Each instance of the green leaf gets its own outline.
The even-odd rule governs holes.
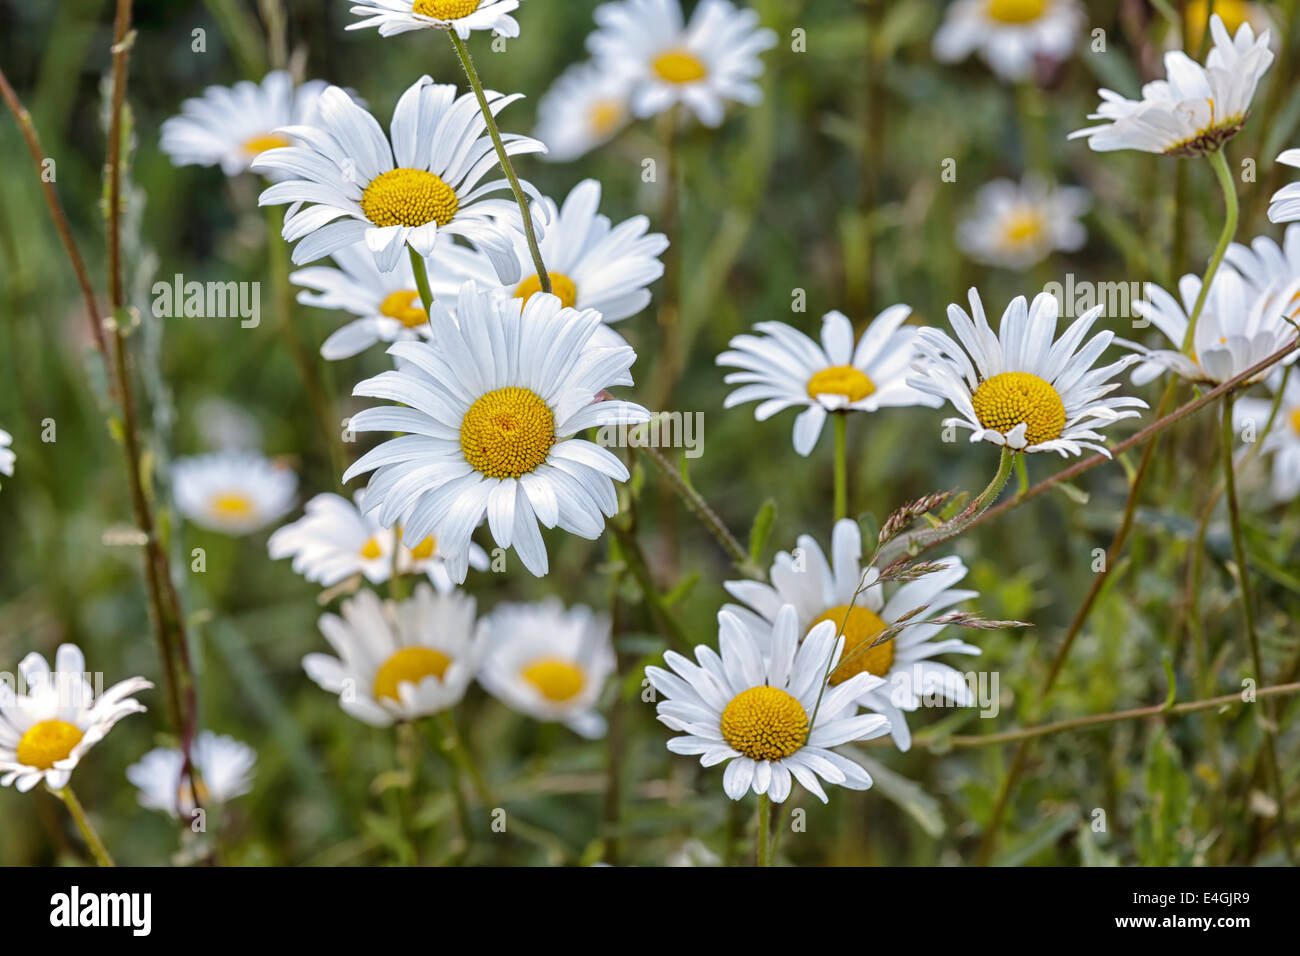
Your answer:
[[[777,511],[775,500],[769,498],[760,507],[752,523],[749,535],[749,559],[755,564],[761,564],[764,551],[774,523]]]

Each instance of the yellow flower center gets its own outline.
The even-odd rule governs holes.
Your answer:
[[[382,315],[396,319],[409,328],[414,328],[428,323],[428,313],[421,307],[418,290],[400,290],[391,293],[384,298],[380,305],[379,310]]]
[[[467,16],[477,10],[480,0],[415,0],[413,7],[414,13],[442,20],[453,20]]]
[[[876,391],[876,386],[869,377],[855,367],[846,365],[828,367],[814,374],[808,383],[807,390],[810,397],[815,399],[819,394],[834,394],[843,396],[851,402],[855,402],[867,397]]]
[[[1300,407],[1298,407],[1290,413],[1289,419],[1291,426],[1296,433],[1300,436]]]
[[[980,384],[972,398],[973,407],[980,424],[985,428],[1005,434],[1024,422],[1027,426],[1025,439],[1029,446],[1059,438],[1065,426],[1065,409],[1060,396],[1052,386],[1037,376],[1022,372],[1006,372],[994,376]]]
[[[755,760],[777,760],[790,756],[800,749],[807,737],[809,728],[808,716],[799,701],[784,690],[767,686],[749,688],[736,695],[723,710],[720,720],[720,729],[727,744],[743,755]]]
[[[424,678],[432,676],[442,680],[452,660],[445,654],[432,648],[421,646],[413,646],[400,649],[386,660],[376,674],[373,686],[373,695],[376,700],[387,699],[400,703],[401,699],[398,692],[399,685],[403,683],[419,684]]]
[[[196,788],[199,796],[199,802],[207,806],[211,801],[211,793],[201,778],[197,782],[197,788],[191,787],[188,777],[183,775],[177,789],[177,807],[183,812],[188,812],[196,806],[193,796]]]
[[[656,56],[652,63],[653,70],[663,80],[670,83],[683,84],[694,82],[704,79],[708,74],[708,68],[696,55],[685,49],[670,49]]]
[[[366,188],[360,200],[362,210],[370,221],[381,228],[399,225],[417,227],[433,221],[443,227],[452,220],[458,209],[458,199],[453,189],[434,173],[410,168],[399,168],[384,173],[374,179]]]
[[[1188,34],[1184,47],[1193,57],[1199,50],[1204,38],[1209,19],[1208,0],[1188,0],[1184,15],[1184,21],[1188,26]],[[1244,0],[1215,0],[1213,12],[1221,17],[1230,36],[1235,34],[1239,27],[1249,19],[1252,5]]]
[[[870,643],[888,626],[879,616],[865,607],[854,605],[850,611],[849,605],[841,605],[828,610],[814,621],[809,629],[825,621],[831,621],[838,630],[844,624],[843,634],[845,645],[841,658],[841,662],[831,674],[830,683],[838,684],[860,673],[866,672],[881,677],[887,676],[894,661],[894,647],[892,639],[871,648]],[[845,625],[846,612],[849,617]]]
[[[558,703],[563,703],[573,698],[582,690],[585,680],[583,672],[578,666],[568,660],[556,658],[540,658],[521,671],[521,676],[538,690],[548,700]]]
[[[1000,22],[1015,24],[1032,22],[1042,16],[1047,5],[1047,0],[988,0],[987,12],[990,18]]]
[[[382,547],[376,537],[370,536],[360,550],[360,556],[367,560],[373,560],[381,556],[383,552]]]
[[[608,99],[595,102],[588,109],[588,121],[594,134],[601,137],[611,134],[623,120],[626,112],[624,104],[620,100],[614,99]]]
[[[240,492],[226,492],[213,495],[209,504],[210,512],[218,518],[229,519],[243,519],[251,517],[255,514],[256,510],[254,502],[247,494]]]
[[[1006,220],[1004,227],[1004,236],[1007,242],[1014,244],[1019,244],[1035,241],[1042,235],[1045,225],[1043,218],[1037,209],[1026,207],[1015,212]]]
[[[23,735],[19,742],[16,752],[17,761],[22,765],[48,771],[58,762],[67,758],[83,737],[83,732],[73,724],[57,719],[51,719],[34,724]]]
[[[424,560],[432,557],[436,549],[436,538],[430,535],[414,548],[409,549],[411,556],[414,560]]]
[[[550,280],[553,294],[560,298],[563,307],[571,308],[575,307],[577,296],[576,286],[572,279],[564,274],[547,270]],[[521,281],[516,289],[514,297],[523,299],[525,303],[535,294],[541,291],[541,284],[539,275],[535,274]]]
[[[484,394],[468,409],[462,422],[460,437],[461,448],[469,464],[483,475],[498,478],[515,478],[532,471],[545,461],[555,438],[553,413],[544,400],[530,390],[522,387],[506,387]]]
[[[291,146],[292,142],[284,136],[268,133],[249,138],[243,144],[243,150],[250,155],[256,155],[271,149]]]

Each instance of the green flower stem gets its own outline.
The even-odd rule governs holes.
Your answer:
[[[552,292],[550,278],[542,259],[526,197],[505,148],[494,116],[487,101],[484,89],[467,46],[453,29],[447,32],[475,95],[497,154],[500,165],[510,185],[522,217],[524,232],[542,292]]]
[[[446,752],[459,769],[470,778],[480,802],[490,811],[498,805],[490,786],[475,762],[457,727],[453,716],[450,710],[444,710],[436,716],[444,736],[444,747]]]
[[[414,248],[408,244],[407,248],[420,299],[427,316],[432,314],[433,296],[429,282],[425,260]]]
[[[47,791],[62,801],[67,808],[99,866],[104,867],[114,867],[115,863],[108,851],[91,824],[81,804],[69,784],[60,789],[54,789],[47,786]]]
[[[770,865],[769,851],[770,837],[771,805],[770,797],[765,793],[759,795],[757,815],[756,850],[756,866],[761,867],[766,867]]]
[[[971,507],[972,515],[977,517],[987,509],[1002,491],[1009,479],[1013,465],[1019,454],[1004,446],[1002,451],[998,470],[989,484],[974,501]]]
[[[1236,232],[1239,215],[1239,207],[1234,181],[1222,148],[1208,154],[1208,159],[1217,176],[1224,198],[1226,210],[1225,222],[1213,255],[1202,280],[1201,287],[1195,302],[1181,349],[1183,354],[1189,356],[1193,354],[1196,329],[1213,279]]]
[[[834,429],[835,462],[834,471],[834,516],[837,521],[848,516],[847,493],[847,414],[838,412],[832,414]]]

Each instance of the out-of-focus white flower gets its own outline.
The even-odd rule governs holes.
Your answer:
[[[231,535],[244,535],[260,530],[288,512],[292,506],[297,486],[297,477],[290,469],[276,464],[259,453],[236,450],[230,450],[175,460],[171,469],[176,507],[185,518],[201,527]]]
[[[972,214],[959,225],[956,236],[959,247],[971,258],[980,263],[1016,270],[1031,268],[1054,251],[1075,251],[1085,243],[1086,233],[1079,219],[1090,205],[1090,193],[1078,187],[1058,187],[1031,174],[1020,183],[1004,179],[992,181],[978,189]]]
[[[192,761],[199,778],[199,804],[205,807],[223,804],[250,791],[257,755],[253,749],[231,737],[204,730],[198,734],[191,751]],[[179,748],[155,748],[126,769],[127,780],[138,789],[138,800],[143,807],[163,812],[173,817],[189,817],[195,809],[194,791],[184,772],[184,756]]]
[[[956,62],[976,51],[1001,80],[1012,82],[1028,77],[1038,56],[1059,62],[1069,56],[1084,20],[1083,11],[1075,0],[957,0],[947,8],[944,22],[934,36],[933,47],[935,57],[946,62]]]

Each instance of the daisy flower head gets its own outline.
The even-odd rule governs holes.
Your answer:
[[[1278,504],[1289,502],[1300,496],[1300,380],[1293,374],[1285,379],[1273,426],[1264,439],[1260,452],[1272,455],[1272,470],[1270,490],[1273,501]],[[1274,399],[1242,397],[1236,400],[1233,408],[1236,428],[1239,434],[1247,427],[1252,427],[1257,434],[1263,432],[1273,413]]]
[[[570,66],[554,83],[539,102],[537,126],[533,134],[548,147],[545,159],[558,162],[571,161],[607,142],[626,126],[630,117],[631,80],[626,73],[605,68],[597,63],[589,62]]]
[[[957,0],[947,8],[944,22],[934,36],[933,49],[936,58],[944,62],[958,62],[976,51],[1000,79],[1007,82],[1022,80],[1029,76],[1038,57],[1060,62],[1069,56],[1084,20],[1082,11],[1076,0]]]
[[[1243,373],[1297,338],[1296,318],[1300,313],[1300,277],[1290,280],[1278,279],[1261,291],[1257,291],[1233,269],[1222,265],[1213,278],[1194,332],[1191,354],[1183,354],[1182,348],[1201,287],[1201,277],[1186,275],[1179,281],[1178,298],[1153,283],[1146,286],[1146,298],[1133,304],[1134,312],[1151,322],[1170,342],[1170,348],[1152,349],[1138,343],[1124,342],[1141,360],[1131,377],[1135,385],[1147,384],[1168,370],[1191,382],[1221,384]],[[1271,368],[1253,377],[1247,384],[1263,381],[1271,372]],[[1294,352],[1279,364],[1292,364],[1297,357]]]
[[[626,78],[632,86],[631,105],[633,114],[644,119],[681,104],[692,111],[704,126],[720,126],[728,101],[751,105],[761,101],[761,90],[755,81],[764,72],[759,54],[775,45],[777,38],[773,31],[758,26],[758,15],[755,11],[735,7],[729,0],[700,0],[688,24],[684,22],[679,0],[624,0],[599,6],[594,14],[598,29],[588,37],[587,47],[601,68]]]
[[[919,405],[938,407],[941,401],[908,385],[904,379],[915,357],[916,328],[902,326],[912,310],[906,305],[893,305],[880,313],[855,343],[852,322],[837,310],[823,316],[820,344],[793,327],[776,321],[758,322],[753,328],[762,335],[743,334],[730,339],[731,350],[718,355],[717,365],[741,369],[725,375],[725,382],[742,386],[728,395],[723,406],[728,408],[751,401],[759,401],[754,418],[761,422],[790,407],[804,408],[794,421],[793,444],[799,455],[807,456],[817,441],[828,413],[873,412],[883,407]]]
[[[371,726],[384,727],[399,721],[414,720],[450,708],[460,701],[478,669],[484,625],[475,619],[476,605],[474,598],[460,591],[438,594],[425,582],[417,584],[410,598],[400,602],[383,601],[370,590],[362,590],[341,604],[341,615],[325,614],[319,620],[320,631],[338,656],[312,652],[303,658],[304,671],[321,689],[337,694],[343,711]]]
[[[198,734],[192,748],[192,762],[198,776],[198,803],[204,806],[219,805],[250,792],[257,755],[253,749],[231,737],[205,730]],[[195,809],[194,789],[184,771],[184,756],[179,748],[155,748],[126,769],[126,778],[138,791],[138,801],[143,808],[160,811],[174,817],[191,817]]]
[[[1082,343],[1104,308],[1099,305],[1079,316],[1057,340],[1059,301],[1048,293],[1037,294],[1031,305],[1020,295],[1006,308],[997,334],[989,326],[977,289],[969,291],[970,315],[957,304],[949,305],[948,316],[958,341],[939,330],[926,327],[918,332],[917,347],[922,356],[908,381],[913,386],[950,402],[963,417],[946,419],[943,425],[971,429],[971,442],[987,441],[1015,452],[1057,452],[1064,457],[1081,454],[1086,447],[1108,455],[1096,428],[1138,415],[1147,403],[1135,397],[1105,397],[1120,385],[1108,380],[1138,360],[1132,355],[1100,368],[1092,368],[1115,336],[1107,329]]]
[[[253,169],[283,172],[293,177],[270,187],[260,195],[260,205],[291,204],[282,229],[285,241],[298,244],[293,251],[293,263],[303,265],[363,240],[382,272],[392,272],[408,244],[421,256],[432,255],[439,234],[460,235],[504,265],[511,244],[501,233],[501,221],[522,231],[523,223],[514,199],[486,198],[490,194],[511,188],[505,179],[479,182],[497,166],[497,157],[474,93],[457,96],[455,85],[435,84],[426,74],[409,87],[398,100],[391,124],[391,142],[372,115],[335,86],[321,93],[318,121],[312,126],[291,126],[281,131],[304,144],[269,150],[258,157]],[[501,135],[507,154],[514,155],[545,151],[540,141],[516,134]],[[523,95],[485,94],[494,115]],[[540,198],[532,184],[520,182],[528,194]]]
[[[209,86],[200,97],[183,101],[180,114],[162,123],[160,145],[175,166],[192,165],[211,166],[220,165],[225,175],[234,177],[248,170],[256,157],[268,149],[292,146],[294,140],[283,131],[287,128],[315,123],[320,95],[328,85],[323,81],[310,81],[296,87],[288,71],[278,70],[268,74],[260,84],[244,80],[231,87]]]
[[[1054,251],[1075,251],[1084,245],[1087,235],[1079,219],[1090,205],[1090,193],[1078,187],[1059,187],[1031,174],[1020,183],[1005,179],[994,180],[978,189],[971,215],[959,225],[956,236],[958,246],[973,260],[980,263],[1015,270],[1027,269],[1047,258]]]
[[[648,233],[649,219],[639,214],[613,226],[609,218],[599,212],[601,185],[589,178],[576,185],[559,207],[548,197],[541,199],[539,216],[549,223],[539,247],[551,282],[552,291],[565,307],[600,312],[604,324],[614,323],[640,312],[650,303],[651,295],[647,287],[662,275],[665,267],[658,258],[670,244],[662,233]],[[514,297],[526,300],[542,289],[524,236],[515,233],[515,255],[525,278],[510,290]],[[602,325],[595,344],[612,346],[627,345],[623,338]]]
[[[598,312],[565,308],[555,295],[537,294],[526,300],[504,298],[466,282],[457,301],[456,318],[435,302],[431,319],[437,346],[421,341],[399,342],[388,349],[403,365],[359,384],[353,394],[393,400],[403,405],[368,408],[351,417],[353,430],[405,433],[368,451],[344,474],[344,480],[373,471],[363,505],[386,527],[399,522],[413,541],[434,535],[446,550],[448,571],[458,584],[465,579],[471,534],[486,515],[491,536],[501,548],[513,547],[528,571],[540,577],[548,572],[548,558],[539,526],[556,527],[594,541],[619,508],[613,482],[628,480],[628,471],[619,459],[598,444],[573,436],[590,427],[646,423],[651,416],[641,405],[600,397],[607,387],[633,384],[629,370],[637,355],[629,346],[601,347],[592,342],[602,320]]]
[[[771,585],[753,581],[725,582],[728,592],[747,607],[728,605],[724,607],[754,633],[763,635],[786,605],[794,609],[798,634],[806,635],[829,620],[833,625],[832,635],[843,629],[844,647],[840,663],[830,675],[830,685],[837,687],[864,672],[880,679],[853,698],[860,706],[888,717],[890,734],[901,751],[910,749],[911,737],[904,713],[917,711],[924,697],[937,696],[959,706],[970,706],[974,700],[961,672],[932,658],[945,653],[979,655],[980,649],[957,639],[934,640],[946,627],[929,619],[957,604],[978,597],[978,592],[954,588],[968,572],[957,556],[941,560],[942,570],[891,588],[888,596],[875,568],[868,568],[863,578],[861,529],[856,522],[843,518],[834,525],[830,562],[813,536],[800,535],[796,554],[778,552],[770,572]],[[873,641],[905,615],[914,613],[903,630],[893,637],[873,646]]]
[[[605,735],[606,719],[596,710],[604,684],[616,667],[609,618],[579,604],[567,610],[556,597],[537,602],[501,604],[489,615],[483,663],[477,680],[486,690],[510,708],[541,722],[560,722],[583,737],[594,738]]]
[[[740,800],[750,789],[780,804],[788,797],[794,779],[824,803],[829,800],[818,779],[859,791],[871,787],[872,779],[863,767],[829,748],[885,735],[890,722],[880,714],[856,714],[855,701],[868,690],[883,685],[883,680],[864,671],[833,687],[825,685],[826,668],[837,666],[844,648],[833,623],[822,622],[801,639],[795,607],[782,606],[758,634],[725,608],[718,614],[719,652],[703,644],[695,648],[695,662],[671,650],[665,653],[667,668],[647,667],[646,676],[664,699],[657,704],[658,719],[670,729],[684,733],[666,742],[671,753],[699,756],[702,767],[728,762],[722,788],[731,800]]]
[[[454,30],[462,40],[468,39],[473,30],[487,30],[508,38],[519,37],[519,24],[510,14],[519,8],[520,0],[364,0],[353,5],[349,12],[367,18],[348,25],[345,29],[352,30],[377,27],[381,37],[389,37],[420,29]]]
[[[1268,212],[1269,221],[1276,223],[1293,222],[1300,219],[1300,182],[1295,182],[1283,187],[1272,195]],[[1276,159],[1277,163],[1300,169],[1300,148],[1292,148],[1283,151]]]
[[[331,257],[336,265],[309,266],[291,273],[290,282],[303,287],[296,300],[305,305],[349,313],[355,317],[329,335],[321,346],[321,356],[328,360],[340,360],[354,356],[378,343],[431,337],[428,318],[421,301],[409,257],[401,257],[392,271],[382,272],[363,243],[336,250]],[[433,254],[423,260],[433,298],[454,300],[463,282],[473,280],[488,288],[498,283],[498,276],[490,260],[482,252],[454,243],[448,235],[438,238]]]
[[[143,677],[133,677],[115,684],[96,697],[81,649],[70,643],[58,647],[53,671],[42,655],[32,652],[20,662],[21,692],[8,684],[0,684],[0,786],[14,785],[19,792],[27,792],[43,781],[51,789],[63,789],[82,757],[124,717],[146,709],[131,696],[154,686]]]
[[[1267,31],[1257,39],[1249,23],[1242,23],[1234,38],[1229,36],[1221,17],[1214,15],[1209,22],[1214,43],[1203,68],[1182,51],[1170,51],[1164,55],[1167,78],[1144,84],[1140,100],[1130,100],[1109,89],[1099,90],[1103,101],[1089,119],[1109,121],[1103,124],[1071,132],[1070,138],[1086,137],[1093,151],[1131,149],[1173,156],[1200,155],[1216,151],[1244,126],[1257,85],[1273,60]]]
[[[1281,246],[1269,236],[1259,236],[1252,240],[1249,246],[1235,242],[1230,244],[1225,255],[1226,262],[1238,273],[1245,284],[1247,293],[1253,295],[1260,295],[1271,289],[1288,284],[1300,278],[1300,224],[1287,227]]]
[[[293,570],[326,589],[356,574],[362,575],[372,584],[384,584],[392,575],[395,563],[398,574],[425,574],[439,592],[444,593],[455,588],[436,538],[429,536],[411,547],[402,538],[400,528],[383,528],[373,514],[364,512],[359,505],[364,495],[357,493],[354,502],[330,492],[317,495],[307,502],[303,517],[276,530],[267,541],[271,559],[291,558]],[[477,570],[486,570],[489,565],[488,557],[481,547],[471,542],[468,563]],[[393,553],[395,545],[400,547],[395,559]]]
[[[0,428],[0,474],[12,477],[16,458],[15,453],[11,450],[12,436],[6,431]]]
[[[186,519],[203,528],[234,536],[249,534],[259,530],[286,514],[292,508],[297,486],[297,477],[290,469],[276,464],[259,453],[232,449],[176,460],[172,468],[173,491],[176,507]]]

